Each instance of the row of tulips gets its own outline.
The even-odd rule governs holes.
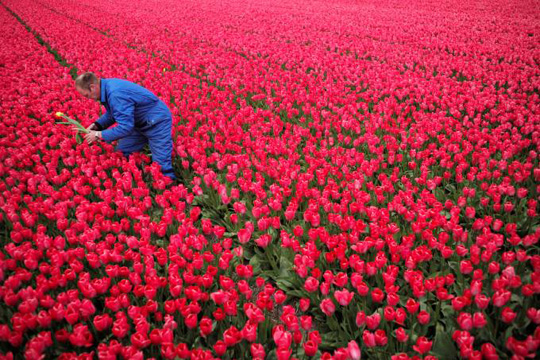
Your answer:
[[[493,36],[480,45],[462,14],[435,4],[404,15],[395,3],[376,7],[293,4],[234,5],[211,2],[196,4],[87,3],[75,8],[69,1],[6,1],[3,14],[14,32],[30,40],[36,35],[72,66],[108,77],[123,77],[144,84],[168,102],[176,118],[176,165],[186,184],[166,189],[167,182],[143,154],[124,160],[107,145],[77,145],[66,130],[51,126],[53,112],[61,110],[88,123],[97,117],[100,109],[76,97],[64,71],[42,47],[35,71],[50,90],[37,94],[14,82],[6,85],[6,112],[14,116],[4,121],[4,141],[2,213],[12,242],[4,246],[2,298],[9,309],[2,331],[6,356],[17,354],[12,348],[24,346],[27,357],[53,356],[114,358],[173,357],[265,357],[380,358],[534,358],[540,341],[538,227],[538,70],[534,65],[534,27],[527,24],[527,10],[517,8],[518,21],[506,24],[503,9],[490,8],[498,17],[476,8],[460,8],[480,22],[475,31]],[[28,77],[25,63],[9,77]],[[441,27],[433,20],[448,11],[448,23]],[[506,34],[495,33],[493,24],[505,24]],[[15,120],[23,116],[30,121],[22,124]]]

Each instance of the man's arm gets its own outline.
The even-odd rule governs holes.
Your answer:
[[[94,124],[97,126],[96,130],[103,130],[109,128],[115,121],[108,111],[100,117]]]
[[[109,103],[113,118],[118,125],[113,128],[101,132],[102,139],[109,142],[122,138],[130,134],[133,130],[135,125],[134,114],[134,101],[127,97],[121,95],[109,96]]]

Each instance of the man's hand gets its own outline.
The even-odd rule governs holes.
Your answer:
[[[100,130],[96,123],[93,123],[87,127],[86,130],[91,131],[98,131]],[[75,125],[73,125],[72,128],[72,129],[76,134],[80,129]]]
[[[101,133],[100,131],[96,131],[90,130],[90,132],[85,135],[85,140],[89,143],[87,144],[91,144],[94,142],[99,139],[101,139]]]

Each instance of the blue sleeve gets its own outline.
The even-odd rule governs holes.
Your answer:
[[[134,114],[134,102],[131,98],[121,96],[113,96],[109,98],[109,103],[112,114],[112,116],[118,125],[114,128],[102,131],[102,139],[108,142],[122,138],[130,134],[133,130],[135,125]]]
[[[111,126],[114,122],[114,119],[111,115],[110,117],[110,113],[108,111],[100,117],[96,122],[104,129],[106,129]]]

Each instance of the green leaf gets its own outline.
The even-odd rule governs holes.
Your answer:
[[[81,123],[76,120],[69,117],[64,114],[62,114],[61,117],[68,121],[66,122],[68,123],[62,122],[60,123],[63,124],[69,125],[67,124],[75,125],[78,129],[80,131],[84,133],[88,133],[89,132]]]
[[[506,340],[513,335],[513,331],[514,331],[516,327],[513,325],[512,325],[508,327],[504,333],[504,337],[503,340],[505,344],[506,342]]]
[[[252,256],[249,262],[249,264],[253,267],[254,271],[260,269],[260,260],[259,255],[255,255],[253,256]]]
[[[289,290],[287,289],[295,290],[294,284],[287,280],[281,278],[277,280],[276,283],[279,288],[283,290]]]
[[[321,334],[322,342],[320,348],[326,350],[338,348],[336,347],[346,346],[346,339],[343,339],[338,331],[328,331],[330,332],[323,333]]]
[[[437,323],[436,328],[435,340],[433,345],[432,352],[437,356],[439,360],[448,360],[457,359],[458,355],[457,350],[453,341],[449,334],[449,332],[441,323]]]
[[[287,294],[289,296],[300,298],[302,298],[306,296],[307,295],[303,292],[299,290],[291,290],[293,291],[288,291]]]
[[[339,333],[335,332],[327,332],[322,334],[321,335],[322,341],[325,342],[329,343],[336,342],[339,340]]]
[[[522,306],[523,304],[523,297],[516,294],[512,294],[511,297],[511,302],[515,302]]]

